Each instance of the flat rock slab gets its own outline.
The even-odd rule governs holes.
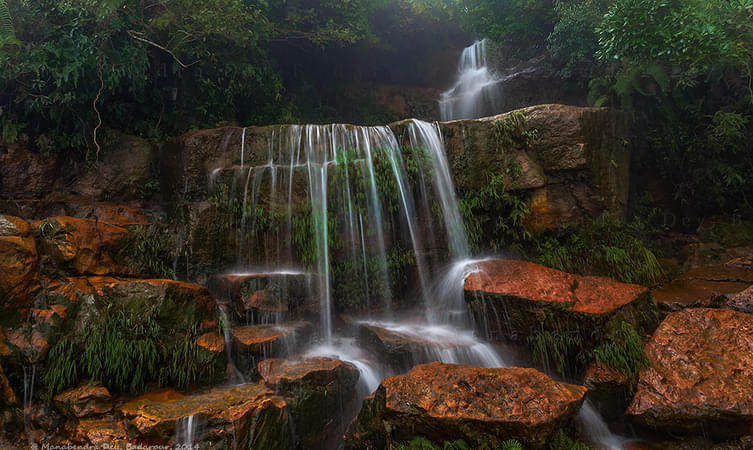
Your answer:
[[[300,321],[269,325],[258,325],[240,326],[232,328],[231,335],[235,347],[240,351],[248,353],[256,356],[274,356],[289,350],[292,351],[297,338],[311,331],[311,323]]]
[[[478,323],[485,324],[482,331],[491,334],[490,338],[528,336],[541,328],[545,318],[550,318],[543,326],[564,325],[569,322],[575,327],[591,326],[593,321],[602,322],[617,314],[623,314],[634,322],[641,312],[656,308],[648,289],[640,285],[622,283],[603,277],[575,275],[544,267],[530,262],[511,260],[487,260],[475,264],[478,269],[465,279],[465,296]]]
[[[244,448],[259,448],[282,449],[293,448],[290,419],[285,401],[262,383],[210,389],[202,393],[187,395],[168,390],[142,396],[122,405],[118,410],[127,421],[130,434],[145,442],[169,443],[174,435],[178,422],[192,416],[203,424],[202,435],[197,437],[196,442],[202,445],[221,446]]]
[[[373,395],[366,399],[358,416],[349,428],[346,437],[346,448],[381,448],[386,440],[407,441],[419,435],[438,442],[462,439],[472,446],[485,442],[496,444],[508,439],[516,439],[525,445],[540,446],[560,427],[565,425],[575,416],[583,401],[586,391],[585,387],[557,382],[535,369],[519,368],[482,368],[436,362],[417,366],[406,374],[385,379]]]
[[[714,299],[721,296],[738,293],[753,285],[753,268],[740,263],[743,259],[738,259],[726,264],[714,266],[706,266],[695,268],[681,275],[671,282],[651,292],[661,308],[672,311],[689,307],[710,306]]]
[[[713,432],[730,431],[750,432],[750,427],[753,423],[753,315],[725,309],[692,308],[670,314],[661,324],[652,338],[646,346],[646,352],[651,366],[641,371],[636,394],[627,412],[640,423],[653,427],[682,430],[692,429],[702,424],[713,424],[703,429]]]
[[[299,385],[306,385],[312,387],[325,387],[333,383],[339,383],[346,379],[352,381],[351,389],[355,388],[355,383],[358,379],[359,375],[358,369],[352,364],[335,358],[325,357],[313,357],[300,360],[289,360],[274,358],[266,359],[259,363],[258,368],[259,374],[269,386],[284,389],[288,386]]]

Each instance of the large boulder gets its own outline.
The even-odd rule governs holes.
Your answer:
[[[17,307],[27,305],[32,296],[33,292],[38,285],[38,274],[37,270],[38,260],[37,250],[31,227],[27,222],[17,217],[0,215],[0,309],[8,306]]]
[[[385,379],[373,395],[366,399],[358,416],[349,428],[346,437],[346,448],[383,448],[390,442],[408,441],[417,436],[422,436],[437,442],[463,440],[472,446],[484,444],[494,447],[509,439],[516,439],[525,445],[539,449],[559,427],[566,426],[578,411],[584,399],[586,387],[557,382],[535,369],[517,368],[481,368],[435,362],[417,366],[406,374]]]
[[[701,430],[723,438],[750,433],[753,422],[753,315],[725,309],[692,308],[670,314],[661,324],[646,347],[646,354],[651,364],[641,372],[636,394],[626,413],[637,421],[647,426],[664,430],[693,431]]]
[[[46,158],[38,153],[31,152],[26,144],[18,142],[6,146],[0,145],[0,198],[6,199],[21,200],[35,199],[50,194],[58,180],[58,164],[54,158]]]
[[[582,330],[584,338],[604,329],[607,322],[616,319],[623,319],[646,328],[652,328],[646,319],[652,317],[656,306],[647,288],[638,285],[621,283],[607,278],[575,275],[547,268],[530,262],[511,260],[487,260],[475,263],[475,270],[465,279],[465,298],[478,323],[480,331],[492,339],[519,339],[541,331],[564,330]]]
[[[53,399],[56,408],[70,418],[81,418],[91,416],[102,415],[111,411],[113,407],[109,390],[97,381],[93,383],[85,382],[76,387],[68,389],[56,395]]]
[[[691,307],[710,307],[716,299],[726,295],[739,293],[753,284],[753,268],[737,264],[734,260],[729,263],[712,266],[703,266],[692,269],[682,274],[675,279],[652,292],[659,306],[663,309],[671,311]]]
[[[608,210],[613,217],[624,217],[627,207],[631,148],[627,143],[629,120],[624,113],[603,108],[590,108],[560,105],[538,105],[518,110],[526,119],[526,128],[536,131],[537,138],[526,148],[500,148],[498,124],[509,118],[512,112],[479,119],[455,121],[440,124],[455,185],[460,193],[477,191],[484,188],[488,176],[513,172],[514,166],[518,166],[520,175],[507,181],[508,190],[522,190],[528,192],[532,213],[527,219],[527,224],[531,229],[552,228],[582,220],[584,216],[596,217]]]
[[[129,231],[125,228],[96,220],[62,216],[45,219],[38,224],[38,232],[44,253],[51,264],[48,270],[52,272],[62,270],[71,272],[76,275],[84,275],[131,274],[131,270],[127,266],[116,261],[115,253],[118,245],[127,237]]]
[[[345,431],[347,424],[343,419],[356,406],[354,402],[357,398],[355,389],[359,378],[359,371],[354,365],[337,359],[325,357],[316,357],[300,360],[266,359],[259,363],[258,371],[268,386],[286,397],[295,425],[296,433],[303,449],[328,449],[337,447]]]
[[[80,175],[70,187],[71,191],[86,197],[98,199],[107,198],[115,198],[121,200],[130,200],[147,198],[159,191],[159,180],[157,176],[156,152],[151,143],[144,139],[136,136],[128,135],[108,130],[104,145],[92,169]]]
[[[191,418],[198,425],[194,443],[204,447],[214,447],[248,449],[294,449],[293,428],[286,402],[262,383],[216,388],[192,395],[183,395],[174,391],[164,391],[139,397],[119,407],[118,411],[127,421],[128,433],[138,442],[164,445],[173,443],[177,425]]]

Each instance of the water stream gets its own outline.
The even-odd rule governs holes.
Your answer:
[[[463,50],[458,65],[458,72],[455,84],[449,89],[441,94],[439,103],[440,109],[440,116],[443,121],[484,117],[500,112],[501,96],[499,85],[499,80],[489,65],[487,47],[489,42],[484,39],[475,42]]]
[[[438,125],[411,119],[406,124],[402,142],[389,127],[362,127],[338,124],[330,125],[281,126],[269,135],[267,155],[254,155],[247,151],[245,128],[240,151],[241,165],[232,167],[231,188],[242,193],[244,221],[238,229],[239,256],[236,277],[287,273],[291,275],[312,277],[311,295],[318,300],[318,339],[289,343],[296,357],[330,356],[352,363],[360,371],[359,396],[369,395],[384,378],[405,369],[380,362],[347,331],[348,327],[371,326],[408,340],[417,345],[411,363],[438,361],[486,367],[504,367],[511,363],[495,347],[478,339],[473,332],[473,320],[464,301],[463,280],[477,268],[470,254],[441,133]],[[593,408],[586,404],[579,419],[596,433],[593,440],[609,448],[616,441]],[[462,67],[475,67],[479,77],[490,77],[485,61],[483,40],[463,52]],[[335,313],[344,301],[362,312],[349,319],[349,326],[340,325]],[[277,226],[256,235],[256,223],[263,214],[279,219]],[[252,238],[276,250],[259,255],[248,244],[249,225],[254,229]],[[312,244],[303,255],[292,251],[293,243],[300,245],[306,232]],[[452,115],[470,111],[462,101],[448,109]],[[210,177],[216,188],[223,183],[219,168]],[[262,322],[282,321],[282,315],[269,315]],[[466,78],[453,92],[465,92]],[[395,271],[395,259],[408,261]],[[229,350],[229,325],[223,327]],[[256,272],[248,269],[250,265],[262,268]],[[405,304],[414,305],[412,310],[405,310]]]

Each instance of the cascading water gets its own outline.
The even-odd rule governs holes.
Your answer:
[[[498,79],[488,65],[487,48],[488,41],[486,39],[477,41],[463,50],[459,63],[457,80],[452,88],[442,93],[439,103],[440,107],[440,116],[443,121],[483,117],[500,112],[501,94],[498,84]]]
[[[229,179],[216,169],[210,178],[217,191],[230,181],[231,191],[243,196],[233,204],[241,204],[243,217],[237,228],[238,268],[240,272],[227,277],[250,277],[287,272],[312,278],[312,294],[318,301],[318,338],[309,345],[287,340],[288,354],[300,358],[327,356],[350,362],[360,370],[359,396],[373,392],[384,377],[400,372],[406,368],[381,365],[357,341],[335,328],[335,311],[344,307],[361,311],[363,318],[348,318],[349,325],[373,327],[416,344],[411,364],[439,361],[486,367],[505,367],[509,362],[502,359],[496,348],[479,340],[473,333],[473,320],[464,302],[464,278],[477,269],[470,253],[439,125],[410,119],[405,125],[402,146],[390,127],[361,127],[345,125],[283,125],[268,136],[267,155],[247,153],[245,129],[240,150],[242,164],[231,169]],[[463,55],[467,65],[488,73],[483,56],[483,42]],[[580,420],[592,424],[595,410],[586,408]],[[395,307],[404,304],[423,305],[418,311],[408,312]],[[263,322],[281,320],[281,315],[267,315]],[[609,446],[609,436],[593,440]],[[277,224],[257,231],[272,219]],[[264,248],[254,248],[254,241],[260,241]],[[254,273],[246,273],[251,266],[260,269]]]

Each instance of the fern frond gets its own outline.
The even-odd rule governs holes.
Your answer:
[[[14,33],[13,23],[9,8],[7,4],[7,0],[0,0],[0,38],[11,38],[15,37],[15,31]]]

